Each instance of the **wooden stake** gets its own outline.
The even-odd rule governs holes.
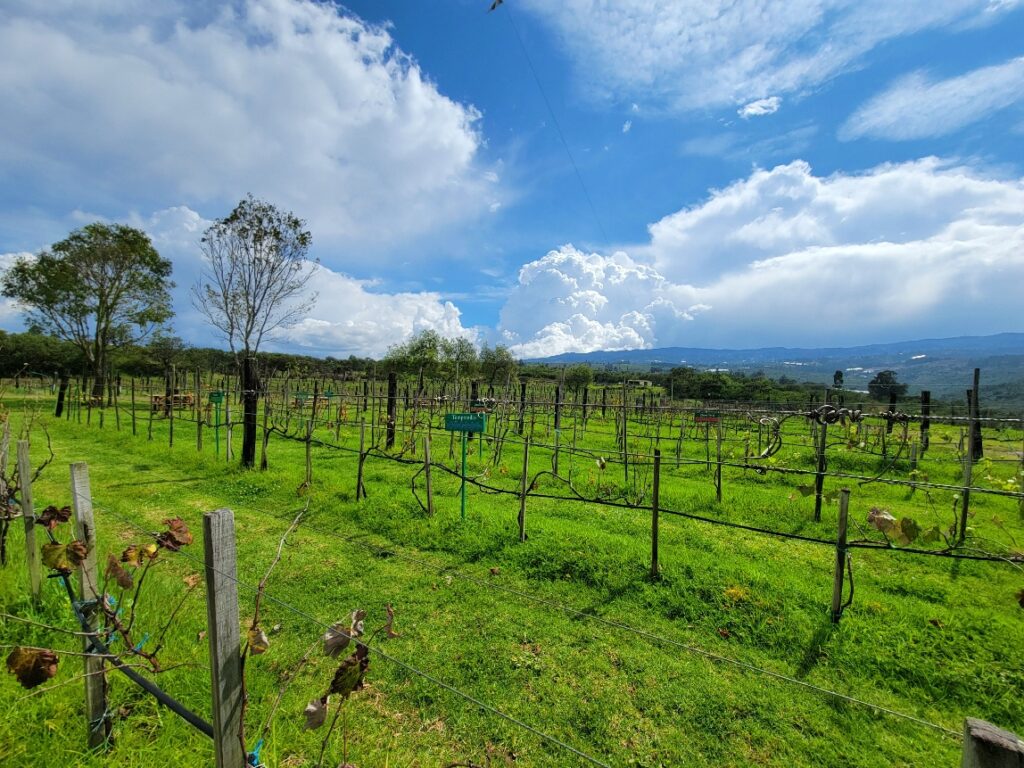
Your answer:
[[[520,505],[518,517],[519,535],[520,542],[526,542],[526,509],[529,479],[529,455],[530,441],[528,437],[524,442],[521,482]]]
[[[25,534],[26,560],[30,585],[30,593],[32,600],[39,603],[41,595],[41,570],[39,550],[36,545],[35,532],[35,517],[32,496],[32,478],[29,454],[29,440],[19,440],[17,444],[17,460],[21,500],[21,508]]]
[[[966,718],[964,728],[963,746],[961,768],[1018,768],[1024,764],[1024,740],[1013,733],[999,728],[987,722],[972,718]]]
[[[131,411],[132,433],[133,437],[137,435],[136,406],[135,381],[134,377],[131,378]]]
[[[827,424],[823,423],[820,428],[818,436],[817,455],[817,468],[815,480],[815,497],[814,522],[820,522],[821,516],[822,498],[826,467],[826,454]]]
[[[366,424],[365,417],[360,420],[359,456],[357,470],[356,501],[366,497],[365,488],[363,482],[363,472],[365,457],[365,434]]]
[[[240,651],[235,531],[233,513],[228,509],[219,509],[214,512],[204,514],[203,520],[209,651],[212,691],[215,762],[216,768],[239,768],[246,763],[245,750],[241,742],[242,686],[242,675]]]
[[[850,493],[848,489],[842,489],[840,493],[835,565],[831,613],[832,623],[838,624],[842,614],[842,605],[843,585],[847,554],[847,525],[849,498]]]
[[[658,579],[660,574],[659,561],[659,518],[660,496],[660,475],[661,453],[657,448],[654,452],[652,502],[652,535],[651,544],[652,548],[650,577],[652,581]]]
[[[424,450],[424,466],[426,490],[427,502],[427,510],[428,516],[433,516],[434,512],[432,486],[430,447],[430,438],[429,435],[423,438]]]
[[[716,425],[716,474],[715,478],[716,490],[716,499],[719,504],[722,500],[722,426],[720,420]]]
[[[95,528],[88,465],[82,462],[71,464],[70,469],[72,500],[76,538],[85,543],[89,553],[78,570],[78,582],[80,599],[85,603],[105,599],[98,589],[99,582]],[[107,688],[103,659],[92,656],[84,656],[85,711],[88,730],[88,747],[93,748],[101,746],[108,740],[112,724],[107,712],[106,692]],[[90,631],[98,631],[100,624],[98,618],[103,614],[99,609],[87,613]],[[89,652],[92,644],[88,638],[83,639],[83,651]]]

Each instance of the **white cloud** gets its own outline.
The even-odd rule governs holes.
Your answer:
[[[584,254],[567,246],[523,267],[518,282],[501,314],[500,332],[525,357],[595,349],[687,345],[692,346],[835,345],[920,336],[946,336],[1014,330],[1024,276],[1024,179],[990,179],[971,169],[929,158],[914,162],[883,165],[859,175],[816,176],[804,161],[757,172],[713,194],[703,203],[667,216],[650,227],[651,243],[633,249],[633,256]]]
[[[632,121],[627,119],[622,126],[622,133],[629,133],[632,127]]]
[[[999,8],[984,0],[905,0],[895,3],[890,0],[795,0],[783,3],[767,3],[762,0],[722,0],[674,2],[643,0],[618,0],[615,4],[598,0],[526,0],[533,13],[552,24],[575,60],[578,75],[594,97],[636,102],[639,96],[657,105],[682,110],[741,105],[768,94],[798,94],[860,65],[865,55],[879,44],[924,30],[984,17],[995,17],[1011,9],[1008,3]]]
[[[299,0],[243,0],[210,4],[136,2],[76,3],[10,2],[0,7],[0,96],[6,108],[0,126],[0,162],[11,182],[23,187],[26,204],[64,198],[71,209],[88,188],[92,206],[114,211],[141,205],[157,208],[182,199],[205,210],[226,212],[249,191],[307,218],[317,241],[392,243],[487,211],[479,193],[486,177],[478,165],[480,115],[475,108],[446,98],[413,60],[397,48],[387,30],[347,15],[333,4]]]
[[[567,352],[583,352],[598,349],[624,349],[648,347],[668,332],[664,325],[692,319],[691,315],[667,298],[665,280],[655,270],[636,262],[624,253],[616,253],[609,257],[579,251],[570,244],[522,267],[516,285],[502,310],[498,329],[502,339],[521,357],[541,357]]]
[[[23,327],[21,311],[13,300],[0,295],[0,328],[8,330],[19,330]],[[15,252],[11,253],[0,253],[0,277],[20,258],[31,258],[32,254],[25,252]]]
[[[1024,56],[999,65],[981,68],[953,78],[935,81],[920,72],[909,75],[897,81],[887,90],[871,99],[850,116],[840,130],[839,137],[844,140],[866,137],[895,140],[921,139],[949,134],[1024,99]]]
[[[446,337],[464,337],[476,342],[478,330],[462,326],[460,310],[451,302],[442,300],[440,294],[433,292],[380,293],[367,290],[373,286],[373,281],[356,279],[320,266],[312,281],[321,298],[309,316],[293,327],[278,334],[278,345],[309,350],[317,354],[345,357],[351,354],[378,357],[384,354],[389,346],[404,342],[415,333],[424,330],[433,330]]]
[[[755,100],[746,104],[737,111],[738,115],[745,119],[749,119],[750,117],[763,116],[774,114],[781,106],[781,98],[777,96],[773,96]]]

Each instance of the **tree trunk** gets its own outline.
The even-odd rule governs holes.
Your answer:
[[[105,386],[106,370],[105,371],[106,364],[104,359],[97,358],[93,367],[93,386],[91,392],[91,398],[97,405],[102,406]]]
[[[66,394],[69,384],[69,378],[67,374],[61,371],[57,401],[54,416],[59,419],[63,413]]]
[[[241,466],[245,468],[255,467],[257,428],[258,389],[259,384],[255,369],[255,360],[248,356],[243,359],[242,376],[243,425],[243,436],[241,460]]]

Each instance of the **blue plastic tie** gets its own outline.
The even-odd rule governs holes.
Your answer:
[[[142,639],[134,648],[134,652],[140,652],[143,647],[150,638],[149,633],[145,633]]]
[[[254,748],[248,755],[248,764],[254,768],[260,766],[260,752],[264,744],[264,739],[259,739]]]

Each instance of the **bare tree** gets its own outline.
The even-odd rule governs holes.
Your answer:
[[[305,221],[249,194],[226,218],[215,221],[205,232],[201,242],[205,265],[201,278],[193,288],[193,304],[225,338],[241,370],[243,398],[243,429],[242,466],[251,467],[255,464],[256,423],[259,389],[254,359],[263,341],[272,337],[275,331],[292,326],[311,310],[317,297],[306,290],[317,263],[306,258],[312,239]]]

